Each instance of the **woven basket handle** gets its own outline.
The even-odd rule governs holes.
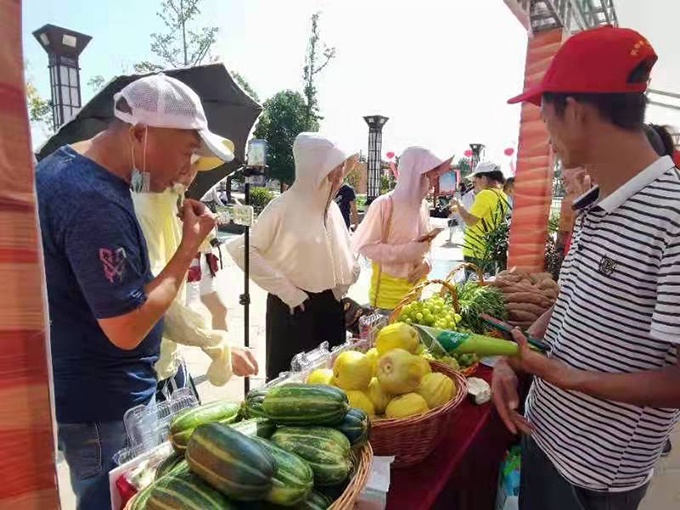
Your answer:
[[[424,289],[431,284],[438,284],[442,285],[442,293],[446,291],[451,295],[453,307],[456,313],[460,313],[460,307],[457,290],[453,284],[444,280],[434,279],[422,282],[414,287],[398,304],[389,316],[389,323],[392,324],[398,319],[404,307],[412,302],[417,301],[421,296]]]
[[[488,284],[484,279],[484,275],[482,271],[479,267],[474,264],[466,262],[463,262],[452,269],[445,279],[445,281],[450,283],[454,277],[457,272],[462,269],[469,269],[475,271],[477,275],[480,286],[484,286]],[[444,288],[440,292],[440,296],[444,296]]]

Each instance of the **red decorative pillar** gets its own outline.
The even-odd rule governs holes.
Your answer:
[[[0,247],[0,279],[2,286],[0,297],[0,451],[3,457],[0,467],[0,508],[16,510],[59,509],[55,455],[54,430],[55,424],[51,401],[51,379],[44,271],[38,224],[30,134],[25,98],[21,27],[21,0],[0,0],[0,119]]]
[[[553,152],[550,146],[548,134],[540,114],[540,109],[531,103],[523,103],[522,107],[516,175],[513,216],[510,234],[508,267],[531,272],[543,272],[544,260],[552,193],[554,166]],[[525,76],[525,90],[539,82],[548,68],[553,57],[566,37],[562,27],[530,36],[528,43]]]

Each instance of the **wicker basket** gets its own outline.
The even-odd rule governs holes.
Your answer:
[[[371,445],[367,444],[359,453],[359,461],[351,480],[347,487],[340,497],[332,503],[328,510],[352,510],[355,506],[356,501],[363,490],[367,482],[371,471],[373,460],[373,451]]]
[[[365,486],[371,471],[373,459],[373,451],[371,445],[368,444],[361,449],[358,455],[359,460],[351,479],[344,492],[331,505],[327,510],[351,510],[355,507],[355,503]],[[135,498],[134,497],[125,505],[124,510],[131,510]]]
[[[488,283],[485,281],[483,271],[477,266],[475,264],[464,262],[454,267],[444,280],[449,283],[454,277],[456,273],[462,269],[468,269],[473,270],[477,274],[479,286],[484,286]],[[443,294],[443,288],[442,291]]]
[[[452,305],[457,314],[460,312],[460,306],[458,300],[458,294],[455,286],[448,281],[435,279],[433,280],[427,280],[418,284],[400,301],[389,316],[389,322],[394,323],[399,317],[404,307],[409,304],[420,299],[422,293],[427,286],[434,284],[441,284],[442,288],[441,293],[448,292],[452,299]]]
[[[394,467],[401,468],[417,464],[424,460],[435,448],[446,432],[455,416],[458,408],[467,395],[467,383],[465,377],[460,373],[439,362],[430,362],[433,372],[440,372],[454,380],[457,390],[456,396],[447,403],[421,415],[399,419],[373,419],[370,442],[376,455],[387,456],[395,456]]]

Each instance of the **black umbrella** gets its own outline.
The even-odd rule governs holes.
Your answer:
[[[240,167],[245,158],[246,143],[251,130],[262,109],[263,108],[239,87],[222,64],[212,64],[203,66],[164,71],[168,75],[183,82],[194,90],[200,97],[206,114],[210,130],[231,140],[235,146],[235,160],[208,172],[200,172],[187,194],[194,198],[200,198],[219,181]],[[90,138],[104,130],[113,117],[113,96],[131,82],[145,75],[117,76],[112,80],[84,106],[74,118],[62,126],[40,149],[37,154],[38,161],[46,157],[61,146]]]

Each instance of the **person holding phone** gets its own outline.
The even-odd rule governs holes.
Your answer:
[[[510,206],[507,196],[501,188],[506,181],[498,165],[492,162],[485,161],[479,163],[471,176],[476,193],[473,205],[469,209],[456,199],[452,200],[451,212],[460,215],[466,225],[465,238],[463,248],[464,260],[476,265],[486,272],[493,272],[495,268],[489,268],[485,262],[489,248],[485,239],[487,234],[497,228],[505,218]],[[466,278],[474,273],[466,269]]]
[[[356,157],[344,152],[331,141],[317,133],[300,133],[293,144],[296,177],[294,184],[279,197],[269,203],[259,216],[250,233],[250,271],[252,280],[268,292],[266,319],[266,373],[269,381],[290,368],[291,360],[296,354],[314,349],[324,340],[334,347],[346,341],[344,312],[340,301],[351,285],[355,283],[359,275],[360,268],[350,246],[349,234],[339,208],[334,199],[345,177],[356,161]],[[227,249],[238,265],[243,269],[245,261],[244,237],[242,236],[227,244]]]
[[[406,149],[399,160],[397,185],[393,191],[376,199],[370,206],[353,239],[353,249],[372,261],[373,272],[369,294],[371,306],[391,311],[412,288],[429,274],[431,267],[428,257],[432,242],[441,229],[432,229],[430,225],[429,212],[425,199],[441,175],[449,170],[452,157],[444,161],[423,147],[411,147]]]

